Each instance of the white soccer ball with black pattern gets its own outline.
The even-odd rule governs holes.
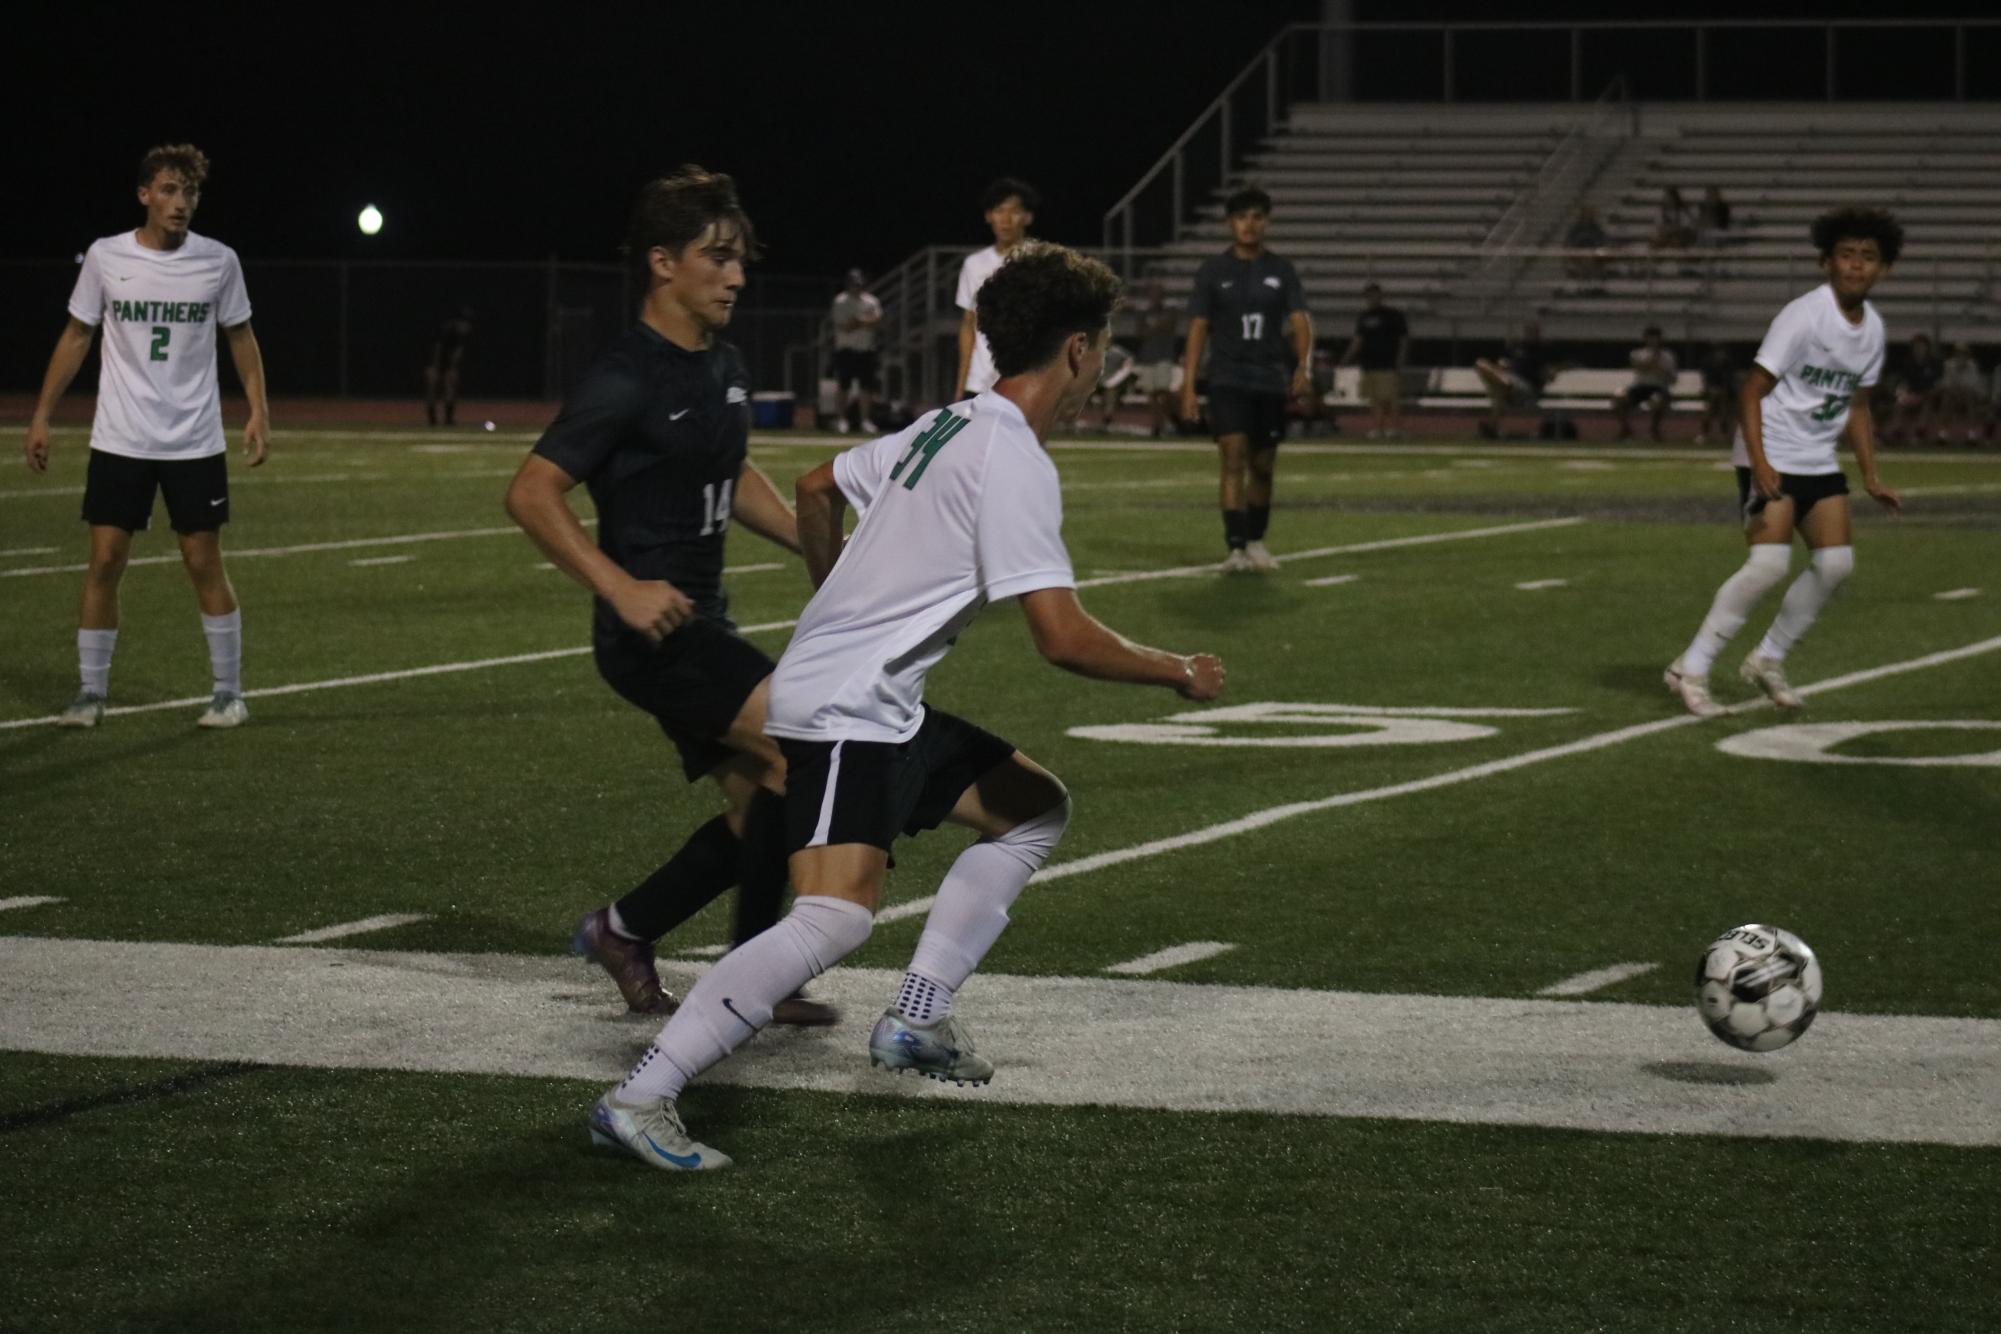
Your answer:
[[[1784,929],[1749,923],[1724,932],[1711,944],[1698,966],[1696,984],[1698,1012],[1716,1037],[1734,1047],[1753,1052],[1770,1052],[1789,1045],[1806,1031],[1818,1012],[1822,994],[1822,972],[1814,952],[1799,937]]]

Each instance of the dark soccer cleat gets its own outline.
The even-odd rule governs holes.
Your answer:
[[[663,988],[655,968],[653,947],[650,943],[626,940],[611,929],[608,908],[600,908],[584,914],[577,924],[571,940],[571,953],[597,963],[608,973],[633,1013],[669,1016],[678,1008],[679,1000]]]
[[[772,1022],[776,1024],[803,1027],[830,1026],[838,1022],[840,1012],[833,1005],[810,999],[802,991],[780,1001],[773,1007]]]

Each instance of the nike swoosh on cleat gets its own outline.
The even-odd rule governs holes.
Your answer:
[[[659,1146],[649,1135],[642,1135],[650,1149],[664,1160],[680,1168],[689,1169],[699,1168],[701,1161],[700,1154],[676,1155]]]

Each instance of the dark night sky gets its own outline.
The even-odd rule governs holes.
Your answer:
[[[878,269],[928,242],[984,240],[976,199],[984,181],[1006,172],[1036,180],[1048,198],[1036,230],[1057,240],[1096,241],[1101,215],[1284,22],[1318,17],[1315,0],[965,4],[740,3],[630,7],[498,5],[439,14],[419,5],[326,7],[302,20],[303,6],[80,6],[43,24],[34,48],[13,51],[5,95],[22,163],[0,256],[68,256],[94,237],[136,221],[130,178],[139,153],[155,141],[193,139],[216,163],[198,227],[256,258],[453,258],[610,260],[634,186],[646,175],[688,160],[735,173],[768,245],[768,271],[829,274],[853,262]],[[1360,1],[1357,19],[1499,17],[1491,0]],[[1648,17],[1677,9],[1557,1],[1506,7],[1509,18]],[[1730,13],[1874,13],[1881,6],[1734,4]],[[387,214],[384,234],[365,241],[352,220],[367,201]],[[1981,5],[1944,4],[1926,12],[1981,12]]]

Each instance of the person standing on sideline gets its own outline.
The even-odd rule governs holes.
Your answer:
[[[730,177],[688,165],[643,187],[629,223],[626,251],[645,294],[639,320],[598,359],[520,467],[506,494],[506,510],[556,567],[595,595],[592,638],[595,666],[613,691],[651,716],[678,751],[686,781],[713,778],[727,809],[695,830],[673,857],[620,899],[584,914],[572,935],[572,950],[605,968],[633,1013],[669,1014],[677,1001],[660,986],[653,942],[737,883],[736,940],[748,939],[777,919],[785,882],[782,824],[783,756],[763,732],[772,660],[735,630],[722,581],[726,534],[733,519],[781,547],[800,550],[793,512],[748,458],[749,377],[738,350],[718,336],[731,318],[757,240]],[[831,1008],[796,997],[782,1003],[781,1023],[831,1023]],[[587,485],[600,522],[594,543],[565,499],[579,483]]]
[[[103,717],[119,621],[119,591],[134,533],[148,529],[156,492],[163,495],[185,567],[193,582],[211,662],[212,698],[196,722],[207,728],[234,728],[249,719],[241,684],[242,633],[240,608],[223,563],[219,531],[229,518],[227,453],[216,367],[216,328],[221,326],[250,408],[244,436],[247,466],[261,466],[269,448],[269,415],[264,369],[239,260],[231,248],[189,230],[210,165],[200,150],[186,143],[154,147],[139,162],[137,196],[147,215],[141,228],[100,239],[86,253],[25,439],[26,464],[36,474],[47,471],[51,413],[86,358],[99,325],[105,332],[82,514],[91,534],[77,639],[82,688],[55,721],[63,727],[91,728]]]
[[[860,406],[856,426],[873,434],[877,430],[873,415],[874,396],[878,389],[878,337],[882,311],[880,300],[866,290],[865,274],[859,268],[848,270],[844,290],[833,299],[830,313],[834,348],[834,372],[837,389],[836,431],[846,434],[851,428],[849,414],[851,388]]]
[[[1274,571],[1279,565],[1265,545],[1273,493],[1277,450],[1286,430],[1288,398],[1303,399],[1312,395],[1310,374],[1313,333],[1302,287],[1294,266],[1264,246],[1272,200],[1265,191],[1252,187],[1238,190],[1225,203],[1233,245],[1204,261],[1197,273],[1189,303],[1190,322],[1183,357],[1182,416],[1195,421],[1198,412],[1197,379],[1204,349],[1213,344],[1209,368],[1208,418],[1221,455],[1220,499],[1227,552],[1224,571]]]
[[[1877,478],[1870,392],[1881,375],[1885,345],[1884,324],[1866,297],[1900,255],[1904,229],[1887,211],[1850,207],[1821,215],[1810,231],[1828,282],[1787,304],[1771,324],[1744,383],[1733,456],[1749,554],[1745,565],[1720,587],[1694,641],[1665,669],[1664,682],[1691,713],[1707,719],[1728,712],[1712,698],[1707,678],[1713,662],[1743,625],[1759,599],[1786,577],[1796,530],[1810,549],[1810,565],[1786,592],[1778,616],[1757,649],[1742,662],[1739,674],[1783,709],[1800,708],[1801,700],[1784,675],[1783,661],[1854,567],[1848,485],[1834,453],[1844,435],[1856,457],[1867,493],[1893,514],[1901,511],[1901,497]]]
[[[1217,697],[1225,677],[1220,659],[1140,647],[1096,621],[1080,604],[1062,535],[1060,481],[1045,444],[1053,430],[1076,417],[1099,378],[1121,284],[1106,266],[1061,246],[1043,245],[1012,258],[980,289],[976,311],[1001,376],[991,391],[928,414],[904,431],[853,449],[809,472],[798,484],[800,535],[816,590],[773,677],[769,729],[784,749],[788,767],[787,830],[796,900],[784,921],[726,956],[700,980],[625,1081],[601,1096],[590,1117],[593,1140],[667,1171],[726,1168],[731,1158],[689,1136],[676,1108],[683,1089],[770,1023],[772,1004],[859,948],[870,935],[893,840],[951,821],[979,834],[947,871],[899,991],[868,1041],[871,1064],[959,1083],[986,1084],[994,1072],[954,1013],[957,995],[1008,923],[1008,908],[1056,847],[1072,809],[1065,785],[1006,741],[923,702],[924,678],[989,602],[1018,598],[1041,656],[1086,678],[1166,687],[1195,702]],[[844,511],[852,503],[862,516],[844,544]]]
[[[433,343],[425,371],[427,424],[434,427],[440,424],[439,408],[442,404],[442,421],[445,426],[455,425],[455,416],[465,352],[472,332],[475,312],[471,306],[465,306],[442,324]]]
[[[1401,377],[1406,363],[1409,340],[1408,324],[1401,310],[1384,304],[1380,285],[1372,281],[1364,287],[1365,308],[1358,318],[1354,335],[1339,364],[1359,361],[1362,397],[1374,408],[1375,422],[1368,434],[1369,439],[1401,439],[1400,418]]]
[[[995,240],[992,245],[968,256],[961,266],[955,299],[963,314],[958,337],[959,357],[953,397],[954,402],[989,389],[997,377],[986,337],[976,325],[976,299],[979,288],[1026,238],[1041,200],[1033,185],[1017,178],[1003,177],[987,185],[982,197],[983,214]]]

